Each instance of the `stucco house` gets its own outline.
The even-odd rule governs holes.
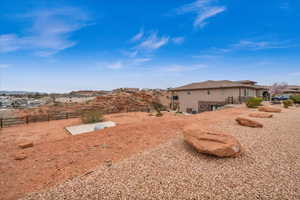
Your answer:
[[[235,104],[244,102],[247,98],[252,97],[263,97],[268,94],[267,89],[263,86],[256,85],[255,81],[246,80],[240,81],[233,81],[225,80],[217,81],[210,80],[202,82],[194,83],[171,89],[172,93],[171,104],[172,109],[177,109],[182,112],[193,113],[197,113],[205,111],[214,110],[223,105],[228,104]]]

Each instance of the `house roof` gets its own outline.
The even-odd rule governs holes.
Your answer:
[[[240,87],[251,88],[255,88],[259,89],[260,87],[255,85],[251,85],[243,83],[245,81],[236,81],[222,80],[218,81],[208,80],[208,81],[193,83],[189,84],[179,87],[171,89],[173,91],[190,90],[205,89],[224,88],[231,88]],[[253,81],[247,81],[247,83],[251,82],[252,83],[256,83]]]

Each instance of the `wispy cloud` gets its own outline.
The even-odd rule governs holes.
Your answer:
[[[167,44],[169,41],[169,37],[167,36],[158,36],[157,32],[153,32],[155,33],[152,33],[144,39],[141,43],[136,46],[137,49],[151,51],[158,49],[163,46]]]
[[[185,39],[184,37],[174,37],[173,39],[172,37],[172,41],[174,44],[178,44],[179,45],[183,43]]]
[[[130,61],[131,64],[136,65],[140,65],[140,64],[148,62],[152,60],[151,58],[135,58],[137,59],[132,59],[134,60]]]
[[[277,49],[292,48],[297,46],[293,44],[292,45],[290,41],[279,41],[271,40],[273,41],[267,40],[259,40],[261,41],[253,40],[240,40],[239,42],[232,44],[231,44],[224,48],[219,48],[213,47],[207,51],[210,53],[217,54],[227,53],[237,51],[255,51],[273,49]]]
[[[12,65],[7,64],[0,64],[0,69],[8,68]]]
[[[208,25],[208,19],[213,17],[225,11],[226,9],[226,7],[224,6],[220,6],[216,4],[217,0],[196,0],[195,2],[188,4],[185,5],[177,9],[177,14],[181,14],[192,13],[196,15],[195,19],[194,20],[194,27],[199,28],[203,28],[207,23]]]
[[[96,65],[97,66],[101,68],[105,68],[113,70],[118,70],[123,69],[127,67],[134,67],[139,66],[143,64],[152,60],[151,58],[143,57],[143,58],[125,59],[121,59],[117,61],[113,61],[97,62]]]
[[[230,46],[234,49],[242,49],[257,50],[270,49],[287,48],[294,46],[289,43],[290,42],[284,41],[279,42],[277,41],[254,41],[246,40],[242,40],[237,43]]]
[[[142,28],[136,35],[131,38],[132,43],[133,42],[141,40],[144,35],[144,31]]]
[[[160,68],[161,69],[164,71],[169,72],[181,72],[192,71],[196,71],[202,69],[209,67],[208,66],[204,64],[187,65],[180,65],[174,64],[176,65],[171,65]]]
[[[290,9],[290,3],[289,2],[285,2],[281,4],[280,7],[281,9],[286,10]]]
[[[4,53],[16,51],[21,50],[30,50],[34,52],[34,54],[41,56],[47,56],[52,55],[60,51],[72,47],[77,43],[74,41],[70,40],[70,37],[73,32],[78,30],[88,25],[89,18],[84,12],[79,9],[75,8],[65,7],[66,8],[51,9],[35,11],[22,15],[18,16],[24,20],[29,20],[31,23],[31,27],[25,30],[23,30],[24,34],[23,35],[11,34],[0,35],[0,53]]]

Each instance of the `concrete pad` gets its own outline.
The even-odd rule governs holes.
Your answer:
[[[116,123],[111,121],[105,121],[107,122],[103,122],[87,124],[72,126],[66,127],[66,129],[70,134],[75,135],[81,134],[84,133],[92,132],[96,130],[100,130],[105,128],[110,127],[116,126]]]

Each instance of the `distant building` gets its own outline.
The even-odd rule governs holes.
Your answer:
[[[194,83],[171,89],[172,93],[171,107],[174,109],[178,109],[182,112],[193,113],[197,113],[205,111],[214,110],[226,104],[232,104],[241,103],[250,97],[263,97],[268,95],[267,88],[257,85],[255,81],[246,80],[240,81],[228,81],[230,80],[215,81],[209,80],[209,81]]]
[[[55,102],[66,103],[84,103],[88,101],[92,100],[96,98],[95,96],[93,97],[82,96],[82,97],[66,96],[64,97],[59,97],[55,98],[54,102],[55,100]]]
[[[137,92],[141,89],[137,88],[117,88],[119,89],[115,89],[111,92],[113,93],[124,92],[132,93]]]

